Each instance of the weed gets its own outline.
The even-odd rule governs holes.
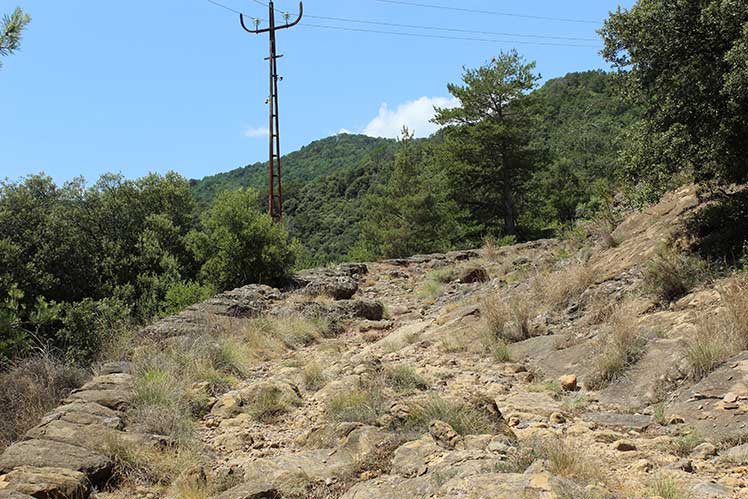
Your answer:
[[[681,435],[676,438],[672,439],[667,449],[676,456],[685,457],[691,454],[694,448],[704,442],[704,440],[695,430]]]
[[[322,388],[327,383],[327,379],[321,366],[317,361],[308,363],[304,368],[303,373],[303,379],[305,388],[309,391],[315,392]]]
[[[458,274],[456,267],[452,266],[432,271],[428,276],[428,279],[434,282],[443,284],[447,284],[453,281],[457,278]]]
[[[629,303],[621,306],[610,318],[610,328],[607,334],[603,338],[602,350],[595,360],[594,369],[588,382],[589,386],[593,389],[601,389],[622,376],[625,371],[639,360],[645,351],[646,339],[640,332],[636,323],[636,310],[633,304]]]
[[[270,423],[280,416],[289,412],[293,406],[297,406],[302,403],[296,395],[291,395],[275,386],[261,386],[248,405],[247,410],[248,414],[258,421],[265,423]]]
[[[524,296],[518,296],[507,299],[497,295],[490,295],[481,302],[481,314],[485,323],[486,333],[482,338],[487,350],[492,351],[497,341],[514,342],[525,340],[531,336],[529,323],[533,312],[530,299]]]
[[[581,393],[571,395],[562,402],[562,408],[566,411],[572,413],[579,413],[584,410],[589,404],[589,400],[586,395]]]
[[[29,429],[37,424],[44,415],[53,408],[74,389],[82,385],[87,374],[82,370],[66,365],[48,352],[41,352],[39,355],[12,363],[5,372],[0,373],[0,452],[6,446],[17,440]]]
[[[671,249],[662,246],[647,266],[644,277],[644,289],[663,303],[668,303],[687,294],[698,284],[708,279],[710,275],[709,267],[705,261],[694,256],[678,253]]]
[[[385,400],[383,394],[383,387],[381,383],[381,379],[375,379],[362,382],[356,389],[335,395],[328,401],[327,408],[328,417],[334,421],[343,422],[359,422],[369,424],[374,423],[378,417],[385,413]]]
[[[428,382],[421,376],[417,373],[413,367],[405,365],[387,366],[383,372],[386,384],[398,391],[421,390],[427,390],[429,386]]]
[[[692,379],[697,380],[704,378],[726,360],[732,352],[727,330],[723,321],[719,316],[703,317],[685,345],[685,354],[691,369],[690,375]]]
[[[579,263],[567,265],[563,270],[552,273],[538,275],[533,283],[536,291],[536,295],[543,298],[548,305],[555,309],[562,309],[579,298],[584,291],[594,282],[594,276],[590,267]]]
[[[659,497],[663,499],[689,499],[691,496],[691,492],[687,486],[680,480],[671,474],[659,473],[651,479],[648,485],[648,491],[651,495]]]
[[[405,425],[407,429],[420,432],[426,432],[431,422],[435,420],[439,420],[447,423],[460,435],[488,434],[494,432],[494,425],[489,416],[478,409],[464,402],[445,399],[437,396],[432,396],[413,407]]]
[[[420,286],[416,292],[416,297],[423,299],[427,299],[434,300],[439,297],[442,293],[443,289],[443,285],[437,282],[429,280],[424,283]]]
[[[528,391],[533,392],[548,392],[555,396],[559,396],[563,391],[561,387],[560,382],[556,380],[546,380],[541,383],[532,384],[527,387]]]

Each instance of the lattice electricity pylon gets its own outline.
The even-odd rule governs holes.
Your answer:
[[[250,29],[245,25],[244,15],[240,13],[240,20],[242,28],[249,33],[256,34],[269,33],[270,56],[266,60],[270,60],[270,92],[267,102],[269,106],[269,169],[268,212],[274,220],[281,221],[283,216],[280,141],[278,94],[278,84],[277,59],[283,56],[276,55],[276,31],[292,27],[299,23],[303,15],[303,3],[300,1],[298,18],[294,22],[289,23],[289,13],[284,13],[285,24],[277,26],[275,22],[275,11],[273,1],[269,1],[269,27],[259,29],[260,19],[254,19],[255,29]]]

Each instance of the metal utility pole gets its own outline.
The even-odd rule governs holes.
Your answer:
[[[284,12],[285,24],[276,26],[275,21],[275,11],[273,1],[269,1],[269,28],[259,29],[260,19],[254,19],[255,29],[249,29],[245,23],[244,15],[240,13],[240,20],[242,28],[249,33],[254,34],[269,33],[269,39],[270,55],[268,59],[270,63],[270,90],[267,102],[269,106],[269,173],[268,212],[275,221],[281,221],[283,213],[282,206],[282,191],[281,168],[280,141],[278,94],[278,82],[277,61],[282,55],[276,55],[276,31],[292,27],[299,23],[303,15],[303,3],[300,1],[298,18],[293,22],[289,24],[289,14]]]

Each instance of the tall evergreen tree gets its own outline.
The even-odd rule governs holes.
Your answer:
[[[432,151],[427,150],[422,143],[416,141],[408,129],[404,128],[392,170],[386,178],[385,182],[375,187],[374,192],[364,199],[366,215],[361,227],[362,239],[359,244],[370,256],[401,257],[417,253],[443,251],[452,247],[463,235],[458,221],[459,211],[455,203],[451,198],[445,177],[438,167]]]
[[[527,94],[534,88],[540,76],[534,72],[535,63],[527,63],[515,50],[500,55],[478,69],[466,69],[463,74],[463,85],[449,84],[448,91],[459,100],[459,107],[438,110],[433,122],[446,126],[446,146],[456,161],[450,173],[459,202],[470,210],[478,221],[487,226],[495,225],[496,219],[503,218],[505,234],[515,235],[524,186],[537,162],[536,153],[529,145],[530,122],[525,103]]]

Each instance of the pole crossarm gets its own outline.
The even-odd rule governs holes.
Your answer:
[[[299,7],[299,13],[297,19],[293,22],[271,28],[271,27],[260,29],[251,29],[247,27],[245,21],[244,14],[240,14],[240,22],[243,29],[249,33],[254,34],[260,34],[268,32],[272,29],[276,30],[285,29],[292,27],[298,24],[301,20],[303,16],[303,4],[304,3],[300,2]]]

